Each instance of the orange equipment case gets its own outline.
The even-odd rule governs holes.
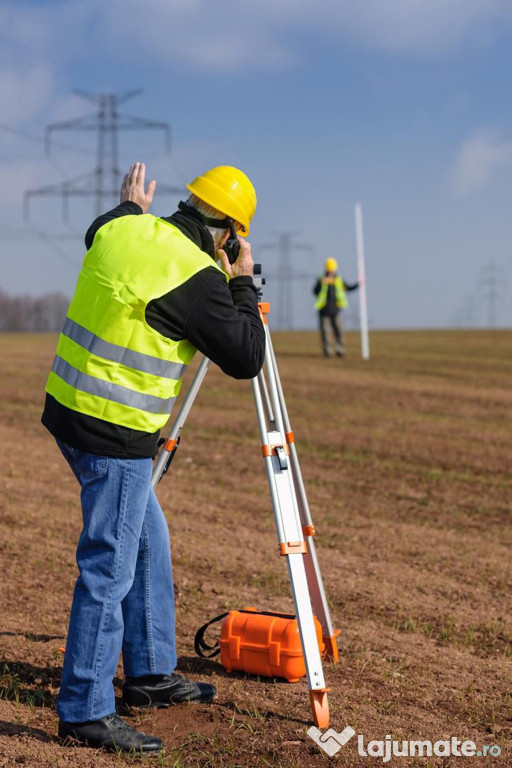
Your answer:
[[[237,670],[261,676],[282,677],[291,682],[298,682],[306,673],[297,619],[294,615],[269,612],[259,612],[253,607],[245,607],[241,611],[233,610],[226,615],[222,624],[221,637],[219,641],[221,663],[227,671]],[[320,654],[323,650],[322,629],[319,620],[314,616],[315,628]]]

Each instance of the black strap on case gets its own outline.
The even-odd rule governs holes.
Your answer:
[[[194,648],[197,655],[203,658],[213,658],[220,654],[220,646],[217,639],[213,646],[205,642],[204,635],[209,626],[217,622],[222,620],[227,616],[229,612],[225,612],[207,622],[197,630],[194,640]],[[293,614],[289,614],[267,611],[254,611],[241,609],[239,613],[255,614],[273,616],[280,618],[293,619],[297,618]]]

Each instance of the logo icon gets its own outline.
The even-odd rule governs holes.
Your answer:
[[[352,727],[348,726],[340,733],[336,732],[334,729],[330,728],[323,734],[315,725],[308,729],[307,733],[324,752],[331,757],[335,755],[341,747],[347,743],[356,733]]]

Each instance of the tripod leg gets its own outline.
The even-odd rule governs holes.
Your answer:
[[[203,381],[209,367],[210,361],[207,357],[203,357],[199,365],[179,411],[169,433],[168,437],[165,441],[153,469],[152,478],[151,483],[154,490],[165,472],[166,472],[170,462],[174,456],[181,431]]]
[[[332,623],[317,557],[313,537],[315,533],[303,481],[293,434],[287,410],[270,333],[266,324],[267,347],[269,362],[273,370],[287,444],[289,446],[292,471],[303,532],[307,545],[307,551],[304,556],[307,578],[314,612],[322,626],[324,646],[324,655],[327,659],[336,663],[338,659],[338,650],[336,638],[340,631],[334,630]]]
[[[267,368],[275,425],[275,429],[267,429],[264,404],[262,393],[266,392],[262,372],[252,383],[257,416],[262,442],[262,448],[267,474],[281,555],[286,557],[292,593],[299,629],[314,719],[318,727],[327,727],[329,718],[328,704],[319,646],[317,639],[303,555],[306,551],[289,457],[289,451],[284,436],[282,419],[279,407],[275,378],[270,364]]]

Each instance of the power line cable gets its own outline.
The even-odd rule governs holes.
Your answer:
[[[97,133],[97,164],[93,172],[64,182],[26,191],[24,197],[24,216],[28,219],[30,198],[34,196],[54,196],[61,197],[63,204],[63,218],[67,221],[69,197],[96,197],[96,217],[101,214],[104,198],[118,197],[122,175],[118,163],[118,135],[120,131],[135,131],[153,129],[163,130],[165,134],[166,150],[170,148],[170,126],[166,123],[118,113],[118,105],[133,97],[139,90],[119,95],[109,93],[91,94],[84,91],[78,94],[98,105],[98,110],[95,114],[48,125],[45,132],[45,141],[48,152],[51,148],[50,139],[56,130],[81,131],[93,131]],[[157,195],[183,194],[183,190],[160,183],[156,189]]]
[[[37,136],[28,132],[14,127],[4,123],[0,123],[0,130],[11,133],[28,140],[42,144],[45,144],[45,139]],[[72,151],[90,154],[94,149],[59,142],[54,145],[58,147]]]
[[[73,272],[77,275],[78,265],[68,255],[66,251],[56,244],[55,240],[45,232],[37,228],[33,225],[29,225],[30,228],[39,239],[47,245],[49,246],[53,254],[59,257],[60,260],[73,268]]]

